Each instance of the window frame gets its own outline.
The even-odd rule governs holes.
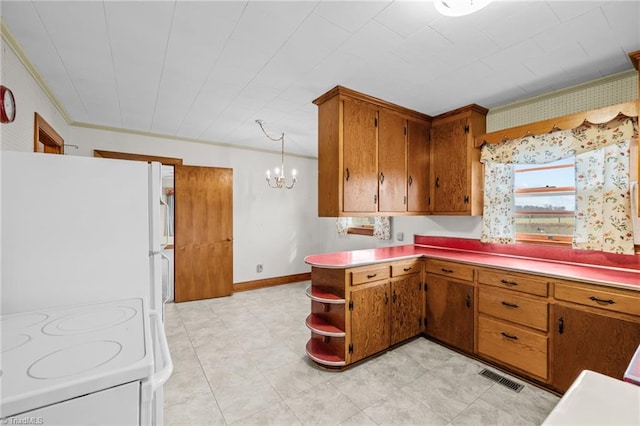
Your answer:
[[[543,244],[563,246],[571,246],[573,241],[573,235],[561,235],[515,232],[515,239],[516,243],[535,244]],[[575,198],[575,186],[556,187],[554,186],[539,187],[525,188],[518,189],[514,187],[514,201],[518,194],[549,194],[566,195],[571,192]],[[575,178],[575,157],[572,163],[548,166],[542,165],[529,167],[516,170],[516,173],[534,172],[564,168],[572,168],[574,171],[574,180]],[[514,221],[520,216],[544,215],[553,214],[563,216],[571,216],[575,218],[576,211],[556,212],[551,213],[530,211],[520,212],[514,210]]]

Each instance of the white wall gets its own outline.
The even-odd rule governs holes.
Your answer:
[[[16,101],[16,120],[12,123],[0,124],[0,149],[4,150],[27,151],[33,151],[34,137],[34,114],[36,110],[63,138],[67,143],[68,124],[62,115],[50,100],[48,96],[24,65],[14,51],[6,42],[4,38],[0,38],[0,83],[12,90]]]

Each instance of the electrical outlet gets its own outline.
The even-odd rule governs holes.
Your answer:
[[[403,241],[404,239],[404,233],[402,232],[398,232],[397,235],[397,240],[399,241]]]
[[[263,264],[257,264],[256,268],[256,272],[259,273],[261,273],[263,270]]]

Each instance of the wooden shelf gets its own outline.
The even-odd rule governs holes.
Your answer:
[[[325,336],[334,337],[345,337],[345,331],[327,322],[322,318],[314,314],[310,314],[306,319],[306,326],[312,331],[317,334]]]
[[[308,288],[307,287],[306,292],[307,296],[316,301],[322,303],[341,304],[345,304],[345,299],[339,297],[334,294],[324,291],[313,286],[312,286]]]
[[[345,359],[331,352],[328,346],[324,344],[320,341],[316,339],[310,339],[306,345],[306,352],[309,357],[314,361],[320,364],[327,366],[336,367],[345,365]]]

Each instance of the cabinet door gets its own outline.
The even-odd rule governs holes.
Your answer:
[[[389,308],[389,281],[382,281],[378,283],[364,285],[351,289],[351,295],[352,309],[350,306],[351,326],[351,343],[352,347],[351,362],[354,362],[381,351],[389,347],[390,339]]]
[[[468,211],[470,207],[469,201],[470,191],[469,173],[467,161],[467,133],[465,129],[468,123],[466,118],[459,120],[451,121],[432,127],[432,140],[433,193],[433,213],[460,213]]]
[[[377,111],[373,106],[356,101],[344,100],[343,113],[343,164],[344,170],[343,193],[343,211],[348,212],[374,212],[378,210],[377,198],[378,194],[377,171],[377,132],[376,127]]]
[[[422,284],[420,278],[420,274],[412,274],[397,278],[392,279],[391,284],[391,344],[395,344],[420,334],[422,327],[423,309],[423,295]]]
[[[408,145],[407,162],[407,211],[427,213],[429,210],[429,199],[430,195],[429,174],[430,161],[429,129],[428,123],[409,120],[408,123],[407,147]]]
[[[426,331],[428,335],[467,352],[473,352],[474,326],[474,310],[473,306],[474,300],[474,287],[470,284],[448,279],[442,276],[427,274],[426,309]]]
[[[561,391],[566,391],[582,370],[586,369],[598,372],[622,380],[626,368],[631,360],[640,340],[640,319],[636,322],[610,317],[606,315],[589,312],[561,305],[555,305],[554,310],[553,338],[552,349],[553,387]]]
[[[380,109],[379,114],[378,143],[378,169],[379,191],[379,211],[386,212],[406,212],[407,178],[406,153],[407,155],[406,136],[407,132],[406,125],[407,121],[405,117],[384,109]]]

